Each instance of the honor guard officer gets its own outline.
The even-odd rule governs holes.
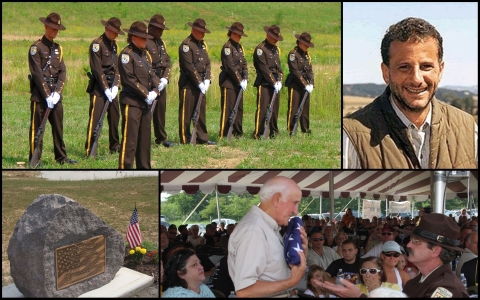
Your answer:
[[[108,106],[109,142],[110,154],[118,153],[120,148],[118,127],[119,119],[118,88],[120,84],[120,75],[118,69],[118,54],[117,56],[118,45],[116,41],[118,34],[124,35],[120,28],[121,22],[118,18],[113,17],[106,21],[101,19],[101,23],[105,26],[105,33],[94,40],[91,44],[89,50],[90,62],[93,78],[90,79],[89,85],[87,91],[90,95],[89,120],[87,128],[87,134],[85,146],[87,156],[89,156],[94,142],[94,130],[100,118],[106,101],[112,102]]]
[[[206,99],[205,95],[211,82],[211,67],[206,44],[203,40],[205,33],[211,33],[206,27],[206,22],[200,18],[191,23],[191,22],[186,23],[192,28],[191,33],[181,44],[179,48],[179,63],[180,67],[179,90],[179,129],[180,141],[183,145],[189,143],[191,137],[190,130],[191,119],[194,113],[200,93],[204,94],[201,104],[199,114],[199,118],[197,126],[197,143],[211,145],[217,144],[209,140],[206,125]]]
[[[288,58],[289,73],[284,85],[288,87],[288,101],[287,124],[287,129],[290,133],[293,130],[296,112],[301,103],[302,100],[306,92],[308,94],[303,106],[302,114],[298,118],[302,132],[309,134],[311,133],[309,126],[309,115],[310,93],[312,92],[314,83],[314,76],[310,56],[307,50],[314,47],[314,45],[311,41],[311,35],[305,32],[300,35],[296,34],[295,35],[297,46],[289,53]]]
[[[142,22],[138,21],[133,23],[129,29],[123,29],[128,35],[127,42],[129,43],[125,49],[123,49],[119,57],[119,70],[121,79],[122,89],[120,93],[120,104],[122,115],[122,139],[119,160],[119,169],[132,169],[134,160],[136,160],[136,169],[151,169],[150,155],[151,139],[151,121],[150,106],[157,97],[157,93],[159,89],[160,81],[153,70],[151,64],[152,60],[146,48],[147,38],[154,38],[147,34],[147,26]]]
[[[282,86],[283,72],[280,61],[280,51],[276,44],[279,41],[284,41],[280,33],[280,28],[276,25],[269,26],[264,26],[264,30],[267,34],[266,39],[255,48],[254,57],[254,65],[257,77],[254,85],[257,89],[257,109],[255,115],[255,125],[254,138],[259,139],[264,130],[264,118],[275,90],[277,94],[274,104],[272,115],[270,121],[270,138],[279,133],[277,125],[280,95],[280,90]]]
[[[152,116],[154,128],[155,142],[157,145],[161,144],[166,147],[171,147],[177,145],[168,141],[165,129],[166,109],[167,90],[166,89],[168,82],[171,69],[171,65],[170,58],[166,51],[166,47],[164,42],[161,38],[164,30],[170,30],[165,25],[165,20],[163,16],[159,14],[155,14],[149,21],[145,20],[148,24],[148,32],[154,39],[147,39],[147,48],[152,58],[153,63],[152,66],[158,78],[160,78],[160,94],[158,97],[156,105]]]
[[[31,121],[29,139],[30,152],[29,153],[29,160],[30,162],[35,149],[34,140],[37,130],[46,111],[47,107],[51,109],[48,119],[52,127],[55,160],[61,164],[67,163],[74,164],[78,162],[67,157],[65,145],[63,138],[63,116],[62,93],[66,78],[66,67],[64,63],[63,50],[61,46],[53,41],[56,37],[58,30],[63,30],[67,29],[61,23],[61,18],[59,14],[55,13],[51,13],[45,18],[42,17],[38,19],[44,24],[45,32],[44,36],[31,45],[28,57],[29,67],[31,74],[30,81],[31,103],[30,107],[31,113]],[[40,145],[39,161],[41,156],[42,143]]]
[[[244,28],[243,24],[239,22],[234,22],[231,27],[225,26],[228,31],[229,40],[224,45],[221,52],[221,57],[222,63],[221,72],[219,78],[219,84],[221,88],[221,109],[220,130],[219,134],[220,138],[227,136],[230,125],[229,118],[235,104],[241,88],[244,92],[247,86],[248,74],[247,62],[246,62],[244,49],[239,43],[242,36],[248,37],[244,32]],[[243,115],[243,94],[238,105],[235,121],[233,119],[233,135],[239,137],[243,135],[242,123]]]

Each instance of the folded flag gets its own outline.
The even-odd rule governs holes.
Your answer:
[[[287,264],[297,265],[300,264],[300,257],[296,251],[303,252],[300,230],[300,227],[304,225],[300,217],[295,217],[289,220],[289,224],[286,230],[284,237],[284,254]]]

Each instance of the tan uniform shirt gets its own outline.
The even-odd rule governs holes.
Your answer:
[[[290,270],[284,257],[283,238],[279,234],[280,227],[272,218],[257,206],[252,206],[250,210],[242,219],[236,227],[229,239],[228,248],[228,265],[229,273],[235,287],[235,291],[241,290],[254,284],[259,280],[270,282],[284,280],[290,278]]]

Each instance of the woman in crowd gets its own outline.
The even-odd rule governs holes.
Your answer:
[[[397,269],[405,271],[408,275],[407,268],[410,268],[412,272],[412,275],[409,274],[410,276],[414,276],[412,278],[418,275],[419,272],[417,268],[415,267],[413,267],[408,264],[408,260],[406,254],[404,254],[402,253],[399,257],[399,259],[397,265],[396,264]]]
[[[199,298],[215,298],[214,294],[211,291],[203,282],[205,278],[204,270],[199,259],[191,249],[182,249],[173,254],[168,261],[164,271],[164,278],[163,287],[164,291],[161,297],[170,297]]]
[[[199,226],[197,225],[192,225],[191,227],[192,235],[189,235],[187,241],[188,242],[190,242],[195,248],[198,244],[199,245],[203,246],[205,243],[205,238],[199,236]]]
[[[321,289],[318,285],[314,283],[312,279],[316,279],[322,282],[328,281],[327,276],[325,270],[319,266],[315,264],[314,264],[310,266],[309,271],[307,277],[307,290],[303,293],[306,295],[313,296],[317,298],[336,298],[336,296],[332,294],[329,294],[328,291]]]
[[[331,223],[327,223],[327,224],[324,228],[323,226],[323,231],[325,239],[324,246],[332,247],[333,248],[336,244],[334,236],[334,225]]]
[[[361,283],[356,285],[360,288],[361,292],[367,295],[372,291],[380,287],[385,287],[399,291],[400,291],[400,287],[397,284],[386,282],[386,276],[383,270],[382,262],[376,257],[368,257],[362,260],[360,271],[359,270]]]
[[[348,227],[349,226],[350,222],[355,221],[355,217],[352,213],[352,212],[351,208],[347,208],[344,215],[342,217],[341,221],[344,225],[344,226]]]
[[[407,281],[411,279],[409,275],[403,270],[396,267],[397,263],[398,265],[399,257],[402,255],[399,244],[393,241],[388,241],[383,244],[382,251],[380,257],[383,263],[383,268],[386,278],[386,282],[397,284],[400,288],[401,292]]]
[[[333,247],[333,251],[334,249],[340,257],[343,258],[342,247],[341,247],[344,241],[348,239],[348,237],[347,233],[343,232],[339,232],[336,236],[335,239],[336,246]]]

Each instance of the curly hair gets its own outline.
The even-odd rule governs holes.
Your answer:
[[[437,42],[438,48],[438,58],[440,63],[443,59],[443,40],[440,34],[433,25],[420,18],[409,17],[409,18],[404,19],[397,23],[390,26],[383,38],[381,44],[381,48],[382,62],[387,66],[389,66],[389,61],[390,57],[389,52],[390,46],[392,42],[397,41],[403,42],[410,41],[422,41],[432,37]]]
[[[190,249],[183,249],[173,253],[175,254],[171,257],[169,259],[164,270],[164,280],[162,285],[164,290],[166,290],[171,287],[181,286],[186,289],[188,286],[186,281],[178,276],[177,271],[179,271],[184,274],[187,272],[186,267],[188,258],[196,254]]]

